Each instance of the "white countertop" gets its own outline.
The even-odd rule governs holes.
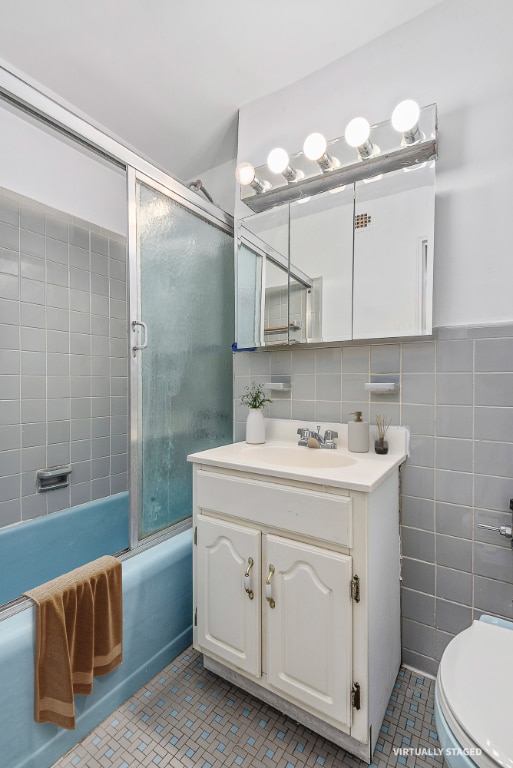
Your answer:
[[[368,453],[353,453],[347,449],[347,424],[325,423],[320,425],[322,435],[327,427],[338,431],[339,437],[335,439],[337,450],[315,449],[296,445],[298,441],[297,428],[306,426],[315,431],[318,424],[277,419],[266,419],[266,443],[261,445],[251,445],[244,442],[235,443],[195,453],[188,456],[189,461],[200,464],[306,482],[367,492],[372,491],[406,459],[409,451],[409,431],[402,427],[390,427],[386,435],[390,447],[387,455],[379,455],[374,452],[375,428],[371,427]],[[346,462],[346,466],[335,466]]]

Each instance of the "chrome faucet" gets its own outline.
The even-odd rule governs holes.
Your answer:
[[[336,449],[337,446],[333,439],[338,437],[338,432],[327,428],[323,438],[320,434],[321,427],[319,425],[316,432],[312,431],[308,428],[298,428],[297,433],[300,437],[297,445],[313,448]]]

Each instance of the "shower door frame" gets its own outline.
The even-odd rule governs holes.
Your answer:
[[[134,274],[131,267],[134,262],[133,250],[137,248],[135,218],[136,214],[135,199],[136,180],[141,180],[171,198],[197,215],[230,233],[234,234],[234,222],[233,217],[205,199],[168,173],[124,145],[119,141],[61,104],[51,96],[0,64],[0,100],[13,105],[40,121],[49,125],[67,137],[87,147],[125,170],[127,185],[127,215],[128,231],[127,240],[128,280],[129,284],[128,299],[129,306],[127,354],[132,370],[132,337],[131,326],[134,309],[138,307],[137,300],[132,297],[134,282],[138,277],[137,268]],[[138,508],[140,487],[134,467],[137,453],[133,446],[139,435],[137,416],[134,423],[132,410],[137,399],[132,391],[133,382],[130,375],[129,396],[130,463],[129,482],[130,516],[130,549],[147,548],[163,538],[174,534],[192,524],[190,519],[152,535],[140,542],[138,536]]]
[[[142,504],[142,461],[141,457],[142,439],[142,367],[140,363],[142,350],[134,350],[134,344],[141,340],[138,328],[142,318],[141,305],[141,267],[137,245],[137,183],[142,183],[169,198],[195,215],[229,234],[234,235],[233,217],[209,203],[204,207],[202,199],[192,201],[182,193],[188,188],[167,176],[167,184],[130,166],[127,170],[127,181],[129,206],[128,239],[129,297],[129,383],[130,451],[130,548],[150,546],[157,541],[191,527],[192,517],[171,525],[142,539],[139,538],[139,511]]]

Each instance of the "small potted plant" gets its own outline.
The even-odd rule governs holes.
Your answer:
[[[391,419],[387,419],[384,415],[376,415],[377,434],[377,438],[375,442],[375,452],[378,454],[384,455],[388,453],[388,443],[385,439],[386,433],[391,422]]]
[[[241,403],[249,408],[249,412],[246,423],[246,442],[252,444],[260,444],[265,442],[265,421],[261,410],[266,403],[272,402],[264,393],[262,385],[253,382],[252,387],[246,386],[244,394],[241,397]]]

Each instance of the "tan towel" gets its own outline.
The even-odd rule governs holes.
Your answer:
[[[115,557],[105,556],[24,593],[36,602],[35,718],[36,722],[51,722],[68,729],[75,729],[74,694],[89,694],[92,690],[94,676],[107,674],[122,661],[122,565]]]

